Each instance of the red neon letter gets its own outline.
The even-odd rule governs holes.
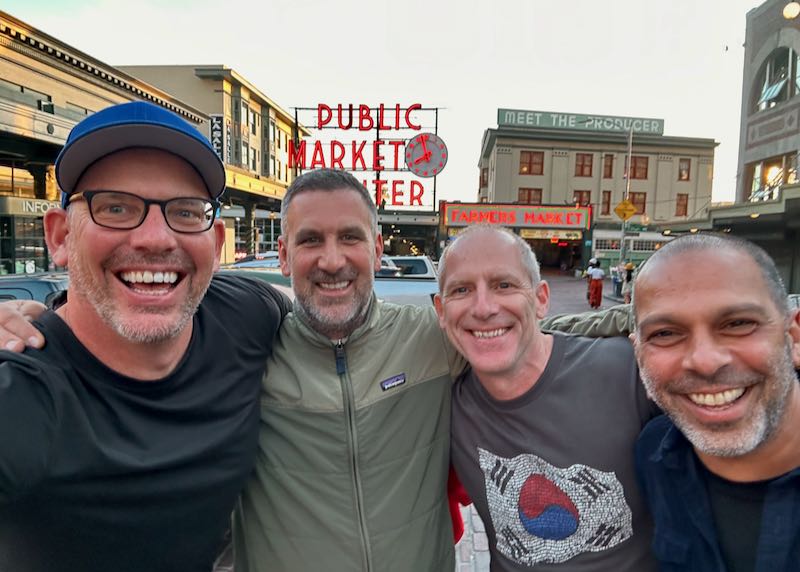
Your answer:
[[[378,112],[378,130],[390,130],[392,126],[384,124],[384,117],[385,109],[384,104],[380,104]]]
[[[404,181],[400,180],[392,180],[391,203],[394,206],[399,205],[403,205],[403,200],[404,191],[401,189],[397,187],[403,185]]]
[[[410,200],[409,205],[412,206],[416,205],[418,206],[422,206],[422,196],[424,192],[424,188],[420,181],[411,180],[410,185]],[[418,190],[418,193],[415,193],[415,190]]]
[[[300,140],[299,145],[295,150],[294,144],[294,140],[290,138],[288,142],[288,166],[290,169],[298,165],[300,169],[305,169],[306,157],[305,151],[306,149],[306,140]]]
[[[384,144],[384,141],[378,139],[374,142],[373,147],[373,160],[372,162],[374,171],[381,171],[385,169],[382,163],[384,156],[380,154],[380,146]]]
[[[366,167],[363,156],[364,146],[365,148],[366,141],[362,141],[356,150],[357,141],[352,141],[352,166],[351,170],[355,170],[357,169],[356,165],[357,161],[360,161],[362,170],[366,170]]]
[[[319,167],[324,168],[326,167],[323,149],[322,148],[322,144],[320,141],[316,141],[314,147],[310,168],[314,169]]]
[[[332,117],[332,112],[331,108],[327,105],[323,104],[318,104],[318,115],[317,128],[320,129],[330,121]],[[324,119],[323,116],[327,116]]]
[[[394,152],[393,169],[398,171],[400,167],[399,163],[400,151],[400,147],[404,145],[405,142],[401,140],[391,140],[387,142],[394,148]]]
[[[352,127],[353,123],[353,105],[349,103],[349,121],[347,125],[344,125],[342,120],[343,116],[343,108],[341,104],[337,105],[338,119],[338,124],[340,129],[346,130]]]
[[[421,125],[416,125],[411,122],[410,116],[412,112],[421,109],[421,104],[412,104],[406,111],[405,116],[405,120],[406,126],[410,129],[417,130],[421,130]]]
[[[359,130],[363,131],[367,131],[371,130],[374,126],[374,121],[371,115],[371,110],[368,105],[360,104],[359,107]]]
[[[330,142],[331,152],[331,162],[330,167],[333,168],[344,169],[342,164],[342,160],[345,155],[345,149],[343,144],[338,141],[334,140]],[[339,151],[337,154],[337,150]]]

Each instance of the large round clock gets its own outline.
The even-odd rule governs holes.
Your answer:
[[[408,141],[406,145],[405,158],[406,165],[410,171],[421,177],[434,177],[442,171],[447,162],[447,149],[443,140],[435,134],[429,133],[420,133]]]

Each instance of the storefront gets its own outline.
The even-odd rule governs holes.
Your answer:
[[[20,274],[47,271],[51,266],[44,238],[43,221],[43,214],[51,208],[59,206],[57,202],[35,199],[12,197],[0,197],[0,274]]]
[[[584,266],[587,258],[591,217],[591,207],[583,207],[544,205],[519,205],[476,203],[442,203],[440,211],[443,229],[448,242],[470,224],[487,224],[507,227],[526,240],[530,244],[542,266],[561,268],[565,270]]]

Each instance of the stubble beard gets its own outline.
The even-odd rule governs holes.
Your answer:
[[[737,428],[729,424],[711,427],[701,425],[679,407],[669,407],[676,399],[685,399],[671,392],[683,393],[696,384],[687,376],[673,382],[662,383],[656,381],[644,367],[640,367],[640,375],[649,397],[666,413],[695,449],[707,455],[726,458],[743,456],[753,451],[771,438],[779,428],[785,412],[789,395],[793,384],[798,382],[791,354],[791,346],[789,340],[773,362],[773,366],[766,376],[758,376],[745,380],[748,384],[756,382],[762,386],[762,394],[756,408],[747,418],[737,421],[742,426]],[[743,381],[735,372],[716,376],[709,381],[709,385],[717,384],[721,387],[737,386],[730,381]]]
[[[342,339],[347,337],[357,328],[365,322],[369,310],[372,294],[374,278],[370,275],[364,288],[357,288],[354,293],[344,317],[335,316],[325,311],[326,307],[315,304],[313,300],[313,294],[304,292],[297,288],[294,278],[292,278],[292,285],[298,305],[299,311],[311,327],[316,331],[332,340]],[[350,271],[345,270],[334,275],[322,275],[318,273],[307,278],[309,283],[323,279],[333,282],[350,279],[355,280],[357,275],[354,270]]]
[[[141,324],[137,318],[150,315],[155,316],[163,314],[164,309],[147,307],[129,309],[135,315],[126,317],[110,294],[106,284],[95,281],[80,257],[73,249],[68,252],[68,266],[70,278],[70,291],[79,292],[92,306],[100,319],[119,336],[128,341],[139,344],[153,344],[163,342],[176,337],[186,328],[196,311],[210,284],[196,290],[192,272],[187,272],[182,280],[189,280],[189,293],[179,306],[176,318],[168,322],[149,323]],[[165,256],[113,256],[102,264],[101,268],[118,266],[124,261],[133,267],[146,261],[149,264],[159,263],[187,267],[185,259],[176,254]]]

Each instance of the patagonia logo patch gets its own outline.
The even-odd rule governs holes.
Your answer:
[[[399,374],[380,382],[381,390],[385,391],[404,384],[406,381],[405,374]]]

